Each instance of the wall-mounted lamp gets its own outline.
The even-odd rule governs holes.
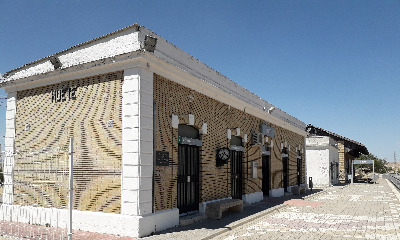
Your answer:
[[[240,128],[236,128],[236,136],[240,136]]]
[[[275,107],[271,107],[270,109],[269,107],[268,113],[272,114],[271,113],[276,109]]]
[[[272,139],[270,145],[271,150],[273,147],[273,143],[274,143]]]
[[[179,119],[178,115],[176,115],[172,114],[171,118],[171,122],[172,128],[176,128],[177,129],[179,125]]]
[[[242,142],[246,143],[248,139],[247,134],[244,134],[244,136],[242,140]]]
[[[54,67],[56,69],[57,69],[61,67],[61,63],[59,59],[56,55],[53,55],[49,57],[49,59],[51,63]]]
[[[144,48],[145,50],[150,52],[154,52],[156,47],[157,42],[157,38],[150,36],[146,35],[145,37],[144,44]]]
[[[113,126],[113,120],[108,120],[107,126],[110,128],[114,127]]]
[[[208,133],[208,129],[206,128],[208,128],[207,123],[203,123],[202,126],[201,130],[200,128],[200,133],[203,134],[207,134]]]
[[[193,126],[194,124],[194,115],[192,114],[188,114],[188,125],[189,125]]]
[[[230,139],[231,139],[231,129],[227,129],[227,138]]]
[[[25,131],[30,131],[30,125],[28,122],[25,126]]]

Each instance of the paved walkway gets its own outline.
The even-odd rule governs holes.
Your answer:
[[[0,221],[0,240],[23,239],[63,240],[68,239],[67,234],[67,229],[64,228],[48,227],[37,225],[27,224],[14,222]],[[76,240],[131,240],[134,238],[108,234],[104,234],[84,231],[77,230],[73,230],[73,239]]]
[[[275,209],[268,208],[262,211],[236,221],[229,221],[225,226],[219,226],[217,220],[209,220],[186,227],[180,227],[145,239],[222,239],[226,240],[241,239],[340,239],[400,239],[400,193],[387,180],[380,178],[377,184],[353,184],[328,188],[319,194],[301,199],[288,199],[284,204],[275,206]],[[279,199],[270,199],[265,202],[254,204],[246,209],[253,208]],[[234,214],[227,216],[232,218]]]
[[[221,239],[225,240],[242,239],[341,239],[400,239],[400,193],[387,180],[380,178],[377,184],[353,184],[328,188],[323,191],[318,190],[304,195],[298,195],[279,198],[270,198],[258,203],[247,205],[242,213],[232,212],[226,212],[221,220],[207,220],[187,226],[174,228],[143,239],[149,240],[160,239]],[[75,239],[132,239],[124,237],[78,231],[74,231]],[[62,238],[46,235],[44,239],[65,239],[65,234]],[[26,238],[39,238],[44,237],[29,233]],[[2,230],[6,230],[6,225],[2,224]],[[47,228],[51,231],[57,231],[53,228]],[[23,227],[17,229],[27,229]],[[0,240],[9,238],[0,238]]]

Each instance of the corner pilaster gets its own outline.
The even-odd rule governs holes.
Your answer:
[[[124,70],[124,83],[122,89],[122,128],[122,190],[121,213],[127,215],[143,215],[152,213],[152,188],[153,166],[153,73],[139,67],[130,69]]]
[[[6,118],[5,141],[5,148],[4,171],[4,179],[3,200],[3,204],[13,204],[13,179],[14,157],[15,130],[16,111],[16,107],[17,93],[16,91],[14,92],[7,92],[7,103]]]

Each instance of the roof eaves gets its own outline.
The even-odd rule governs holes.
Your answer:
[[[317,127],[311,124],[309,124],[307,125],[307,129],[310,128],[314,128],[327,133],[328,134],[336,137],[349,142],[353,143],[362,147],[363,147],[367,148],[363,144],[354,140],[344,137],[340,135],[327,130],[319,127]]]
[[[128,29],[135,28],[138,30],[140,29],[140,25],[137,23],[131,25],[115,31],[104,35],[85,42],[78,44],[64,50],[48,56],[42,58],[29,63],[25,64],[20,67],[13,69],[7,72],[3,75],[5,77],[4,80],[5,81],[7,81],[7,76],[8,76],[13,72],[17,71],[25,67],[35,64],[51,57],[52,56],[61,54],[71,50],[82,46],[87,45],[91,43],[107,37],[110,36],[114,35],[120,32],[124,31]],[[0,83],[3,82],[1,80]]]

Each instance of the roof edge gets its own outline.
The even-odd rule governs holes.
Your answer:
[[[308,124],[305,131],[310,132],[311,128],[313,128],[326,133],[327,134],[333,137],[338,138],[344,141],[360,146],[360,148],[364,149],[367,154],[368,154],[368,150],[365,145],[361,143],[351,139],[344,137],[340,135],[327,130],[319,127],[317,127],[311,124]]]
[[[20,70],[25,67],[32,65],[33,65],[42,61],[48,59],[53,56],[56,55],[62,54],[73,49],[87,45],[91,43],[99,40],[116,34],[126,30],[128,29],[135,28],[139,30],[141,26],[137,23],[131,25],[112,32],[93,39],[84,42],[73,46],[61,51],[45,57],[39,59],[23,65],[17,68],[8,71],[4,74],[3,75],[4,79],[14,72]]]

